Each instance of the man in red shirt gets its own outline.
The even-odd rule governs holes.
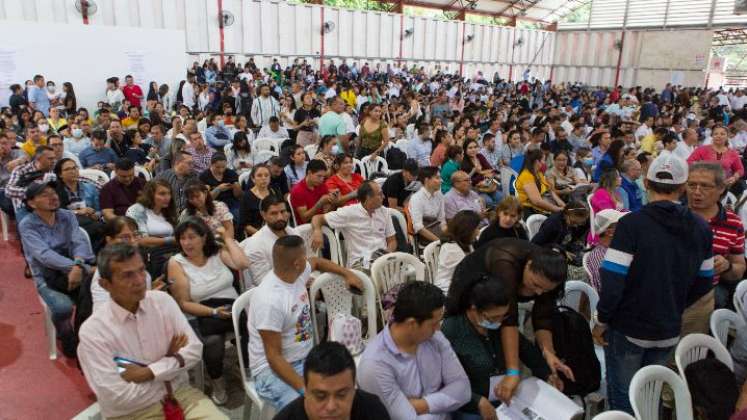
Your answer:
[[[310,161],[307,167],[305,177],[303,181],[297,183],[290,192],[290,199],[294,214],[298,225],[310,222],[311,218],[315,215],[325,213],[332,210],[332,203],[336,201],[335,193],[331,194],[324,182],[324,178],[327,171],[327,166],[323,161],[314,159]]]
[[[723,167],[717,162],[697,162],[690,166],[687,188],[688,205],[692,211],[705,219],[710,225],[713,235],[714,275],[714,289],[689,307],[683,315],[683,334],[695,332],[708,333],[710,316],[714,309],[727,307],[737,282],[742,279],[746,266],[744,254],[745,250],[745,241],[744,230],[740,217],[721,205],[720,200],[726,189]]]
[[[125,78],[126,84],[122,90],[125,97],[130,103],[133,106],[140,108],[141,103],[140,103],[143,98],[143,93],[141,89],[138,85],[134,84],[133,76],[127,75]]]

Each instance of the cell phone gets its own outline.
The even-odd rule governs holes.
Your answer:
[[[117,370],[119,374],[120,373],[124,372],[127,365],[134,365],[144,367],[148,365],[145,365],[145,364],[119,356],[115,356],[113,359],[117,366]]]

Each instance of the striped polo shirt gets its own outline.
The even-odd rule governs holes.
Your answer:
[[[713,254],[727,257],[730,255],[744,255],[745,249],[745,236],[742,222],[738,215],[719,204],[719,213],[708,221],[713,234]],[[714,275],[714,285],[719,283],[719,275]]]

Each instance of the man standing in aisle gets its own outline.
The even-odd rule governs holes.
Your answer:
[[[688,167],[686,162],[671,154],[657,158],[650,166],[645,181],[651,201],[639,211],[630,213],[619,220],[611,243],[600,269],[601,289],[597,320],[593,332],[595,343],[605,346],[606,370],[610,408],[633,413],[629,402],[628,391],[632,377],[641,368],[648,365],[666,363],[679,339],[684,310],[712,289],[714,266],[711,229],[703,219],[678,202],[688,181]]]

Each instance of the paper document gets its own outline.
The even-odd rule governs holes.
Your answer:
[[[511,401],[510,405],[503,404],[495,410],[500,420],[570,420],[583,417],[583,409],[562,393],[544,381],[532,377],[522,380],[517,388]],[[491,392],[504,376],[503,375],[490,377],[490,386]],[[490,401],[496,401],[495,395],[490,395]]]

